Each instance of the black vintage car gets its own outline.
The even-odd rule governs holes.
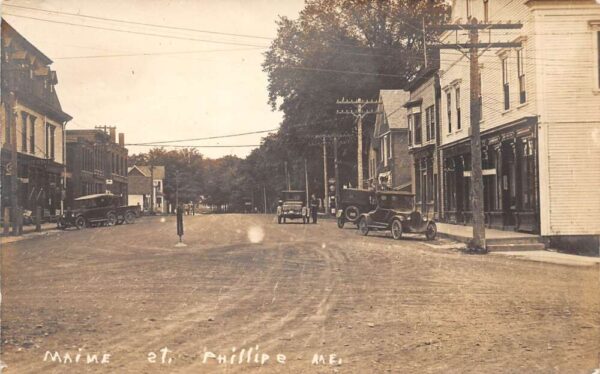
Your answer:
[[[111,226],[124,223],[132,224],[140,214],[140,206],[121,206],[121,196],[109,194],[96,194],[80,197],[75,199],[73,209],[67,209],[59,219],[57,224],[60,229],[65,229],[68,227],[75,227],[80,229],[94,225],[104,225]]]
[[[306,202],[306,195],[305,191],[299,190],[289,190],[287,191],[282,191],[279,200],[277,210],[277,220],[279,224],[286,223],[286,219],[302,219],[303,223],[309,223],[309,211]]]
[[[338,209],[336,213],[337,223],[338,227],[342,229],[347,221],[356,225],[361,214],[372,210],[376,205],[375,192],[370,190],[350,189],[342,189],[340,192],[340,199],[338,203]]]
[[[401,238],[403,233],[424,233],[428,240],[434,240],[437,234],[437,227],[435,222],[414,209],[414,195],[410,193],[397,191],[387,191],[383,192],[377,192],[377,206],[375,210],[361,215],[358,222],[359,232],[366,236],[370,230],[374,230],[391,231],[393,238],[397,240]]]

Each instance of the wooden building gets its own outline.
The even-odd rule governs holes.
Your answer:
[[[504,2],[480,0],[454,0],[451,23],[475,17],[482,22],[495,23],[520,22],[524,28],[499,32],[481,31],[481,40],[521,42],[521,48],[492,49],[483,51],[479,60],[482,91],[479,105],[482,111],[481,128],[486,224],[492,227],[536,233],[546,236],[596,236],[600,234],[600,143],[600,54],[597,47],[600,42],[600,7],[595,0],[529,0]],[[440,158],[442,173],[440,211],[447,222],[469,223],[471,219],[470,195],[469,95],[469,60],[459,51],[443,50],[440,57]],[[444,43],[464,42],[465,33],[446,32],[441,38]]]
[[[50,69],[52,61],[6,22],[3,18],[1,24],[1,71],[2,75],[0,120],[2,125],[0,133],[2,178],[2,207],[11,206],[11,200],[16,198],[18,206],[32,211],[38,206],[42,207],[45,215],[59,214],[63,197],[64,185],[63,175],[65,166],[64,139],[65,125],[73,118],[63,111],[55,89],[58,82],[56,72]],[[11,181],[12,173],[18,173],[17,196],[12,196]],[[13,165],[11,157],[14,146],[17,152],[17,166]]]

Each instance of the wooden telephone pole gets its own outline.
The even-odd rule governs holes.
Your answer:
[[[357,177],[358,181],[357,186],[359,189],[363,189],[363,148],[362,125],[363,118],[367,115],[376,113],[376,111],[371,109],[365,109],[366,106],[379,104],[379,101],[369,100],[363,100],[360,98],[356,100],[350,100],[343,98],[341,100],[337,100],[337,105],[351,105],[355,106],[355,109],[349,110],[338,110],[336,114],[349,114],[354,116],[357,120],[357,166],[358,170]]]
[[[479,42],[479,30],[508,29],[521,29],[523,24],[479,24],[476,18],[471,18],[470,23],[446,25],[436,28],[445,31],[456,31],[458,40],[458,31],[469,31],[469,43],[459,43],[457,39],[455,44],[441,44],[434,46],[441,49],[455,49],[461,51],[470,61],[470,123],[471,157],[471,207],[473,219],[473,238],[469,245],[471,250],[486,252],[484,207],[482,167],[481,160],[481,148],[480,125],[481,114],[479,103],[481,96],[481,89],[479,61],[479,49],[483,48],[484,52],[492,48],[516,48],[521,47],[521,42]],[[469,49],[469,54],[464,53],[462,49]]]
[[[323,169],[324,191],[324,197],[323,204],[325,209],[324,209],[326,214],[328,213],[329,193],[328,188],[328,184],[327,161],[327,151],[326,138],[324,135],[322,139],[323,153]]]

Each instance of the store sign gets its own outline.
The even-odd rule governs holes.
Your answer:
[[[483,169],[482,171],[482,175],[485,176],[496,175],[496,169]],[[470,170],[468,171],[463,171],[463,176],[466,177],[471,177],[471,172]]]

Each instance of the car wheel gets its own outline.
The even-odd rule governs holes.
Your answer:
[[[107,226],[113,226],[115,225],[117,221],[117,217],[115,213],[113,212],[109,212],[106,217],[107,220],[106,223]]]
[[[368,234],[369,230],[367,223],[366,218],[362,217],[364,218],[360,218],[358,225],[359,230],[362,235],[365,236]]]
[[[128,224],[132,224],[135,222],[136,216],[134,212],[128,211],[125,215],[125,222]]]
[[[435,223],[431,222],[427,225],[426,232],[426,236],[427,240],[433,240],[436,238],[437,232],[437,227]]]
[[[337,220],[337,227],[341,229],[343,229],[345,222],[344,218],[343,217],[339,217]]]
[[[76,218],[75,223],[75,227],[78,229],[82,229],[86,227],[86,219],[82,216],[80,216]]]
[[[396,219],[392,221],[391,229],[392,235],[395,240],[397,240],[401,239],[402,235],[402,225],[400,220]]]

